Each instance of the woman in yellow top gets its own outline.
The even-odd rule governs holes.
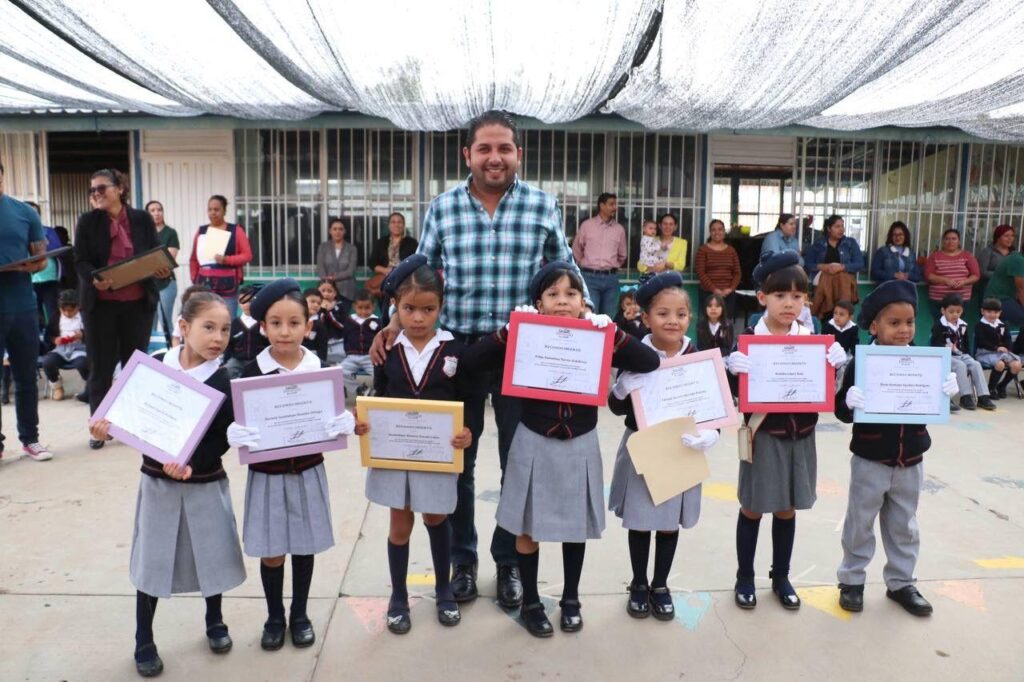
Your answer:
[[[659,273],[669,270],[682,271],[686,269],[687,247],[687,240],[674,236],[678,226],[676,215],[669,213],[664,213],[659,219],[659,227],[660,261],[651,266],[638,262],[638,268],[641,273]]]

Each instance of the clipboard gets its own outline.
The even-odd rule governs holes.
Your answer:
[[[166,247],[159,246],[112,265],[97,269],[93,271],[93,279],[106,279],[112,282],[111,290],[116,290],[152,277],[155,272],[163,268],[174,269],[179,266]]]
[[[72,250],[72,246],[68,245],[40,254],[0,265],[0,272],[11,271],[23,265],[33,262],[48,258],[54,258],[59,256]]]
[[[231,231],[220,229],[212,229],[208,228],[205,233],[198,236],[196,247],[196,255],[200,266],[216,264],[216,255],[224,255],[233,233]]]

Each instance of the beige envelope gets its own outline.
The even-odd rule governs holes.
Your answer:
[[[633,434],[627,442],[627,449],[636,471],[642,475],[654,503],[660,504],[704,481],[710,476],[710,469],[704,452],[687,447],[682,443],[681,435],[685,433],[696,434],[698,430],[692,417],[681,417],[662,422]]]

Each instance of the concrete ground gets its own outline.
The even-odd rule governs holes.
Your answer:
[[[792,575],[804,601],[800,612],[784,612],[766,586],[770,555],[770,522],[764,521],[757,563],[760,605],[751,613],[733,605],[736,455],[734,431],[727,431],[710,457],[712,476],[704,487],[702,518],[696,528],[682,533],[671,580],[678,612],[675,621],[633,620],[625,612],[625,588],[630,576],[625,532],[610,514],[604,539],[589,544],[581,590],[586,626],[582,633],[537,641],[494,603],[493,565],[485,550],[480,570],[482,597],[463,609],[463,624],[449,631],[435,621],[427,534],[418,526],[412,541],[410,588],[416,596],[411,634],[397,638],[383,628],[389,585],[386,557],[387,510],[366,503],[357,447],[327,456],[337,545],[317,558],[309,611],[319,639],[312,649],[263,652],[258,643],[265,612],[257,562],[247,559],[248,581],[225,598],[224,613],[236,645],[225,657],[209,653],[204,636],[203,603],[196,595],[160,601],[154,629],[168,680],[255,682],[259,680],[908,680],[1024,680],[1021,616],[1024,588],[1024,453],[1021,448],[1024,401],[1010,399],[996,413],[972,412],[953,416],[949,425],[931,428],[934,448],[926,457],[926,483],[919,510],[923,552],[918,568],[921,590],[936,606],[932,618],[915,619],[883,596],[881,542],[870,572],[864,613],[853,615],[838,610],[835,571],[840,555],[840,533],[847,497],[849,428],[824,415],[818,429],[819,475],[817,505],[799,516]],[[13,406],[2,407],[8,451],[0,462],[0,680],[136,680],[133,663],[134,591],[127,575],[139,461],[138,454],[115,442],[97,453],[86,448],[86,407],[74,401],[41,402],[42,435],[56,453],[54,461],[38,464],[18,454]],[[490,422],[483,438],[477,477],[477,516],[483,548],[488,546],[498,494],[497,435]],[[560,551],[547,544],[541,550],[542,590],[554,619],[562,581]],[[604,410],[599,423],[607,483],[623,424]],[[240,521],[245,473],[232,452],[225,459]]]

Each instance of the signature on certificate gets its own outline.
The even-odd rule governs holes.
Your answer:
[[[792,399],[796,397],[797,393],[797,389],[793,388],[783,391],[780,395],[780,399],[783,400]]]
[[[418,458],[422,457],[424,452],[423,448],[413,448],[407,452],[407,458],[412,459]]]
[[[287,437],[287,442],[292,443],[297,442],[301,440],[305,434],[304,429],[298,429]]]
[[[555,387],[561,386],[567,384],[569,379],[567,375],[559,375],[551,379],[550,386]]]
[[[914,401],[911,399],[906,399],[898,405],[898,409],[901,410],[910,408],[914,405]]]

